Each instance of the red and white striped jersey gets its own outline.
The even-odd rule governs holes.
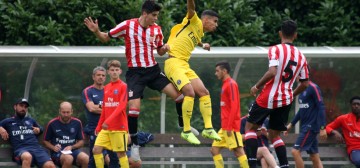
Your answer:
[[[296,80],[296,76],[300,76],[300,81],[307,80],[309,77],[306,58],[296,47],[291,44],[279,44],[269,48],[268,56],[269,62],[269,67],[277,66],[277,72],[275,77],[266,83],[264,87],[259,95],[256,100],[258,105],[264,108],[272,109],[282,107],[290,104],[293,100],[293,85]]]
[[[117,25],[117,26],[109,31],[109,36],[113,38],[118,38],[123,37],[125,40],[125,45],[126,49],[125,51],[127,62],[128,67],[151,67],[157,64],[154,57],[153,50],[159,47],[163,47],[163,36],[160,25],[155,24],[151,25],[147,28],[143,28],[139,23],[138,18],[133,18],[135,19],[126,20]]]

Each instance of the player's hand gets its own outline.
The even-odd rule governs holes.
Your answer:
[[[54,152],[59,152],[61,149],[61,145],[60,144],[56,144],[53,149]]]
[[[91,32],[95,33],[99,31],[100,31],[99,28],[98,24],[98,20],[96,19],[94,22],[91,17],[88,17],[84,19],[84,23]]]
[[[39,134],[40,132],[40,128],[38,127],[32,127],[33,129],[34,134]]]
[[[70,150],[70,152],[73,148],[71,145],[69,146],[67,146],[62,150],[66,151]]]
[[[323,141],[327,139],[327,134],[325,129],[321,130],[320,131],[320,139],[323,140]]]
[[[161,48],[165,53],[169,51],[170,50],[170,46],[168,44],[164,44]]]
[[[2,138],[2,139],[7,140],[8,140],[9,136],[6,130],[2,127],[0,127],[0,134]]]
[[[210,47],[211,47],[209,43],[203,43],[202,49],[203,48],[205,50],[206,50],[210,51]]]
[[[250,90],[250,94],[255,97],[256,97],[257,93],[259,89],[255,87],[257,86],[254,85]]]
[[[102,129],[107,130],[108,129],[108,125],[105,123],[102,124]]]
[[[335,136],[336,140],[341,143],[345,143],[343,137],[342,136],[338,131],[334,130],[332,132]]]
[[[262,127],[261,130],[261,134],[265,136],[269,135],[268,134],[268,132],[266,128],[264,127]]]

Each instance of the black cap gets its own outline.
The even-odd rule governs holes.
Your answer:
[[[20,98],[16,100],[15,105],[23,103],[27,104],[27,106],[31,106],[30,105],[27,99],[25,98]]]

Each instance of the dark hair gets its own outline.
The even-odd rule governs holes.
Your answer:
[[[281,26],[281,31],[283,35],[283,36],[287,37],[291,37],[296,33],[297,29],[297,23],[295,21],[291,20],[287,20],[283,22]]]
[[[353,101],[356,100],[360,100],[360,96],[355,96],[350,99],[350,103],[351,105]]]
[[[211,10],[204,10],[201,15],[201,17],[206,16],[211,16],[219,18],[218,12],[217,14],[215,11]]]
[[[230,64],[226,61],[221,61],[217,63],[215,67],[219,66],[221,69],[226,69],[229,74],[231,69],[230,66]]]
[[[163,8],[158,4],[156,4],[154,0],[147,0],[143,3],[142,8],[142,12],[151,13],[155,11],[159,11]]]

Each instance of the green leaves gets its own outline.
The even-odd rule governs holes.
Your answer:
[[[212,9],[218,12],[220,16],[218,30],[214,33],[207,34],[203,40],[210,42],[214,46],[266,46],[275,44],[279,42],[278,34],[279,26],[284,19],[292,19],[297,21],[299,26],[299,37],[295,44],[302,46],[317,46],[321,45],[340,46],[359,45],[360,27],[358,7],[360,2],[343,0],[307,1],[299,1],[295,0],[287,1],[245,0],[219,0],[217,1],[196,1],[196,10],[199,16],[204,9]],[[0,31],[4,33],[0,34],[0,45],[115,45],[119,45],[119,41],[112,40],[109,44],[101,44],[87,29],[83,24],[83,19],[89,16],[98,19],[101,31],[108,31],[122,21],[127,19],[140,17],[142,0],[124,1],[102,0],[85,1],[79,0],[45,0],[27,1],[19,0],[15,1],[7,0],[0,0]],[[158,22],[162,27],[165,41],[167,40],[171,27],[182,21],[186,13],[186,3],[182,0],[163,0],[159,1],[163,7],[160,13]]]

